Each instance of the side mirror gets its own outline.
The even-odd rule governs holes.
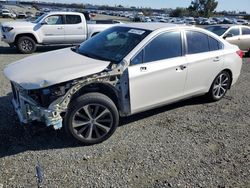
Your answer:
[[[42,24],[40,25],[47,25],[48,23],[44,21],[40,23]]]
[[[234,35],[230,33],[228,33],[223,37],[224,39],[229,38],[234,36]]]

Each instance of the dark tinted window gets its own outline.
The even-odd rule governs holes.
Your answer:
[[[198,32],[192,31],[188,31],[186,32],[187,42],[188,54],[194,54],[199,53],[206,52],[210,51],[209,46],[208,36],[205,34]]]
[[[223,35],[229,27],[225,26],[212,26],[205,28],[205,29],[214,33],[219,36]]]
[[[233,28],[229,30],[228,34],[233,34],[231,35],[236,36],[240,35],[240,33],[239,28]]]
[[[210,51],[215,51],[223,48],[221,47],[223,46],[220,42],[215,39],[211,37],[207,37],[209,38],[209,45]]]
[[[242,35],[250,35],[250,29],[246,28],[243,27],[242,30]]]
[[[66,23],[69,24],[77,24],[81,23],[81,17],[78,15],[66,15]]]
[[[170,58],[177,57],[182,55],[182,47],[181,36],[180,32],[167,32],[169,33],[165,33],[158,36],[154,39],[145,47],[144,52],[144,62],[150,62],[165,59]]]
[[[139,53],[132,59],[131,64],[134,65],[143,63],[143,53],[144,51],[143,50]]]

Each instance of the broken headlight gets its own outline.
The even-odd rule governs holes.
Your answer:
[[[66,83],[62,84],[56,85],[41,89],[35,90],[30,90],[29,92],[29,96],[35,100],[39,105],[43,107],[47,107],[54,101],[60,97],[65,95],[66,92],[70,89],[72,85],[70,83],[64,84]]]

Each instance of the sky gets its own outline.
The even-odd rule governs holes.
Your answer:
[[[55,2],[78,3],[102,5],[111,5],[111,6],[120,4],[124,6],[148,7],[155,8],[170,8],[183,7],[187,7],[191,4],[191,0],[88,0],[41,0],[39,1]],[[224,10],[229,11],[234,11],[232,10],[239,11],[245,11],[249,13],[250,13],[250,0],[217,0],[219,4],[216,10],[220,11]],[[30,1],[34,1],[32,0],[27,0]]]

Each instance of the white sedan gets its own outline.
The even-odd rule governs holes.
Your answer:
[[[199,28],[161,23],[134,23],[136,24],[119,25],[106,30],[77,47],[63,49],[29,57],[7,66],[4,72],[6,76],[11,82],[13,93],[13,104],[21,122],[29,123],[35,120],[42,121],[48,126],[52,126],[56,129],[64,127],[69,134],[84,144],[94,144],[99,143],[109,138],[117,128],[120,116],[127,116],[195,96],[204,95],[210,100],[217,101],[223,98],[230,87],[236,83],[241,71],[243,53],[238,47],[230,44],[213,33]]]

